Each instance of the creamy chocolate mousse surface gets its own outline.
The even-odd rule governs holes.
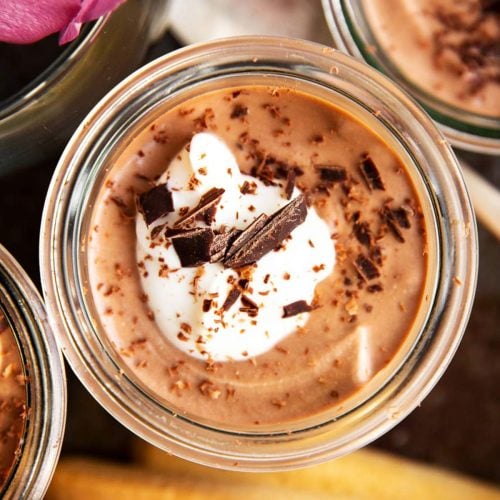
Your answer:
[[[363,5],[370,28],[385,54],[408,80],[439,99],[464,110],[494,117],[500,117],[500,3],[495,0],[363,0]]]
[[[400,159],[378,136],[353,117],[328,102],[290,88],[255,85],[211,91],[169,109],[125,144],[110,165],[92,211],[87,251],[90,294],[99,317],[99,330],[122,362],[124,370],[173,411],[218,425],[253,426],[293,422],[341,406],[392,360],[411,329],[422,302],[427,268],[425,226],[418,197]],[[244,179],[238,190],[240,207],[232,214],[226,198],[230,192],[227,161],[191,174],[185,194],[169,172],[179,168],[202,138],[207,131],[231,151]],[[237,351],[237,359],[210,351],[208,339],[234,335],[224,318],[255,326],[268,309],[274,314],[268,337],[274,334],[272,326],[286,321],[295,326],[258,355],[251,355],[252,336],[246,350]],[[199,314],[220,314],[220,325],[201,334],[184,318],[196,302]],[[202,283],[208,273],[228,273],[223,294],[204,294]],[[178,293],[189,307],[181,312],[173,295],[151,296],[153,290],[170,290],[161,283],[178,286]],[[238,251],[228,234],[231,230],[240,236],[253,224],[260,227]],[[250,254],[251,241],[260,249],[270,245],[266,232],[283,236],[265,255]],[[266,224],[287,219],[282,211],[294,212],[294,227],[269,228]],[[276,202],[263,216],[259,197],[266,189]],[[212,242],[223,234],[226,239],[223,247],[193,246],[194,239]],[[216,168],[221,185],[211,189],[199,188]],[[302,279],[305,286],[290,286],[291,302],[281,293],[280,284]],[[277,269],[270,270],[276,285],[266,290],[267,274],[258,274],[272,261]],[[330,262],[315,261],[317,245],[325,246],[323,256],[330,256]],[[192,202],[176,206],[180,196],[191,197]],[[314,238],[302,239],[315,223]],[[178,319],[180,330],[164,331]],[[293,248],[301,255],[286,261]],[[312,296],[306,297],[308,284],[313,283]],[[145,237],[151,251],[143,250]],[[177,259],[175,268],[168,259]]]
[[[0,309],[0,491],[9,475],[11,470],[19,456],[27,413],[25,379],[20,354],[12,331]]]

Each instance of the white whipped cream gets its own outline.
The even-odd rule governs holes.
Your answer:
[[[239,280],[239,274],[233,269],[225,269],[222,263],[207,263],[197,267],[182,267],[173,245],[164,244],[168,240],[160,236],[151,241],[151,228],[166,223],[171,227],[180,217],[179,210],[183,207],[193,208],[210,188],[225,188],[211,226],[214,230],[226,226],[244,229],[260,214],[271,215],[288,203],[282,185],[267,186],[260,180],[240,172],[236,159],[222,140],[210,133],[199,133],[192,138],[190,146],[183,149],[170,164],[158,183],[166,183],[173,196],[175,211],[156,221],[148,228],[141,214],[136,217],[137,256],[142,285],[157,324],[168,340],[181,350],[197,358],[216,361],[243,360],[264,353],[306,323],[310,313],[305,312],[288,318],[283,318],[285,305],[301,300],[312,303],[316,285],[331,273],[335,262],[334,244],[330,237],[332,230],[318,215],[314,208],[309,208],[305,221],[295,228],[279,250],[266,254],[256,263],[247,289],[244,294],[260,307],[254,318],[241,310],[241,295],[230,309],[220,314],[220,310],[233,286],[230,282]],[[255,194],[242,194],[240,188],[245,181],[256,184]],[[211,309],[204,313],[203,306],[206,299],[212,299]],[[302,194],[296,186],[291,198]],[[205,226],[205,222],[196,222],[199,227]]]

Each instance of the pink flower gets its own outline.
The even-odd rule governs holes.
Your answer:
[[[11,43],[26,44],[35,42],[55,32],[60,32],[59,43],[63,44],[71,41],[77,37],[83,23],[94,20],[117,8],[124,0],[0,0],[0,41]]]

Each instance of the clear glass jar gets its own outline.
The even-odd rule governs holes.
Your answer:
[[[443,133],[452,144],[458,148],[479,153],[498,155],[500,149],[500,118],[478,114],[461,109],[445,102],[426,91],[413,81],[409,81],[399,70],[387,55],[370,28],[370,24],[365,13],[362,0],[322,0],[324,12],[336,47],[345,52],[361,59],[390,77],[417,99],[431,116],[436,120]]]
[[[3,487],[0,484],[0,497],[6,499],[16,499],[25,498],[35,499],[43,497],[51,479],[57,462],[62,443],[66,413],[66,383],[62,357],[48,323],[45,308],[38,291],[20,266],[0,244],[0,308],[12,331],[18,346],[26,380],[26,395],[27,415],[22,438],[20,452]]]
[[[332,49],[305,41],[273,37],[237,37],[188,47],[153,62],[131,76],[106,96],[83,122],[69,143],[56,170],[47,198],[42,223],[40,260],[42,281],[51,323],[70,364],[83,383],[99,402],[127,428],[160,448],[190,460],[212,466],[242,470],[283,470],[312,464],[350,452],[370,442],[391,428],[417,406],[442,375],[460,341],[471,309],[477,275],[477,244],[474,218],[457,162],[450,148],[425,113],[388,79],[368,66]],[[430,302],[419,314],[414,327],[390,364],[344,405],[342,411],[330,411],[293,425],[276,425],[258,429],[219,427],[209,422],[178,415],[132,376],[101,330],[89,289],[86,259],[86,243],[90,228],[91,210],[110,164],[131,137],[170,107],[209,90],[257,83],[290,86],[332,101],[363,121],[381,135],[403,159],[419,195],[428,221],[429,271],[425,291]]]
[[[57,59],[30,84],[0,106],[0,175],[10,170],[32,165],[48,158],[60,149],[89,110],[104,94],[140,64],[150,43],[161,34],[166,25],[166,0],[129,0],[115,12],[100,19],[89,27],[85,27],[77,40],[68,46]]]

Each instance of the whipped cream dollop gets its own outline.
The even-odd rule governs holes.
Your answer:
[[[156,323],[167,338],[179,349],[199,359],[218,361],[243,360],[265,353],[288,335],[305,325],[310,314],[307,310],[293,315],[285,314],[285,306],[298,302],[312,304],[316,286],[331,273],[335,262],[335,249],[330,235],[333,230],[317,213],[313,207],[309,207],[304,222],[297,226],[279,247],[268,253],[253,264],[242,269],[225,268],[222,262],[205,263],[195,267],[183,267],[176,250],[162,228],[173,226],[188,209],[196,207],[203,195],[213,188],[224,189],[209,226],[218,231],[228,227],[244,230],[261,214],[272,215],[290,203],[282,182],[277,180],[270,186],[255,177],[241,173],[235,158],[224,142],[213,133],[195,134],[190,142],[172,161],[157,183],[165,183],[172,196],[174,210],[148,226],[140,213],[136,217],[137,256],[141,282]],[[239,290],[236,300],[228,307],[223,307],[229,296],[238,286]],[[195,220],[191,227],[207,227],[207,220]],[[292,200],[303,193],[295,186],[291,195]],[[243,188],[245,184],[252,187],[249,191]]]

